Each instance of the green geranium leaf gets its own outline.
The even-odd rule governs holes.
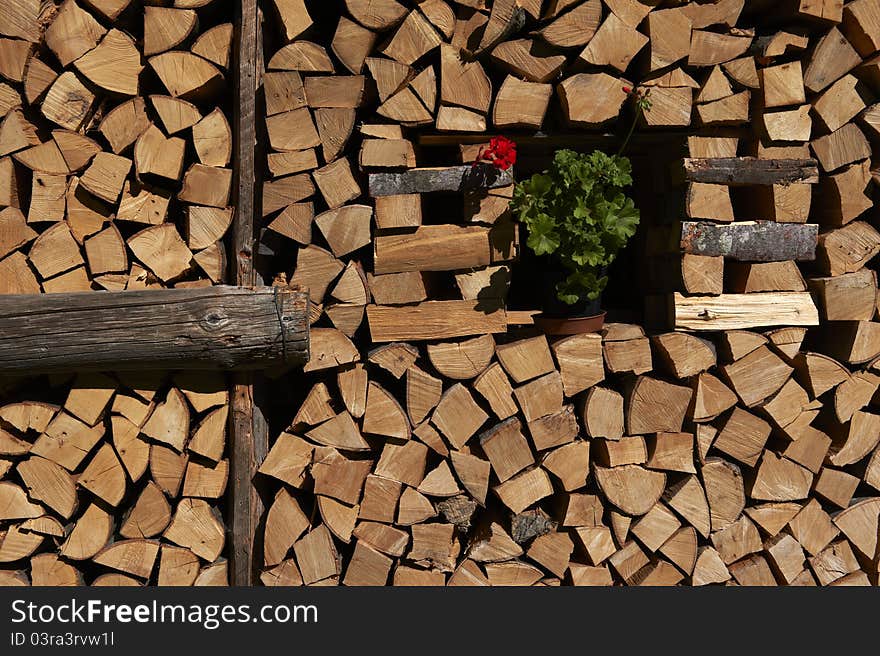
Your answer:
[[[629,158],[597,151],[586,154],[563,149],[556,152],[551,168],[516,185],[510,207],[528,230],[527,245],[538,255],[555,255],[569,274],[557,287],[558,298],[566,303],[573,304],[584,298],[597,299],[607,283],[607,279],[599,275],[600,269],[612,263],[620,250],[636,232],[640,218],[639,211],[623,190],[632,184],[632,168]]]

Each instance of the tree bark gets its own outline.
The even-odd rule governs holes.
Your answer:
[[[512,170],[502,171],[488,165],[479,165],[475,167],[468,165],[442,168],[413,169],[397,173],[374,173],[369,175],[369,192],[372,197],[382,196],[437,192],[457,192],[485,188],[495,188],[507,186],[513,183]]]
[[[681,248],[684,253],[707,256],[722,256],[732,259],[753,262],[766,262],[796,260],[814,260],[818,236],[818,226],[814,224],[792,224],[771,222],[737,223],[722,225],[699,222],[682,221]]]
[[[736,186],[784,184],[797,182],[818,183],[818,169],[817,162],[811,159],[803,160],[794,159],[788,160],[758,159],[741,157],[735,158],[684,159],[684,175],[688,181]]]

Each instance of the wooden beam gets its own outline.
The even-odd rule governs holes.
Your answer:
[[[255,402],[254,374],[247,372],[234,375],[232,380],[231,411],[229,415],[229,447],[231,455],[231,480],[227,490],[228,509],[227,524],[232,537],[229,552],[229,579],[232,586],[253,586],[257,581],[256,538],[260,519],[265,511],[262,499],[254,483],[256,473],[269,451],[268,426],[259,407]],[[233,103],[235,140],[234,159],[234,188],[236,213],[234,219],[232,238],[231,278],[241,285],[253,285],[257,281],[254,266],[254,223],[259,209],[255,206],[256,168],[255,164],[257,59],[262,57],[259,39],[260,22],[256,0],[243,0],[235,4],[235,18],[233,79],[237,102]]]
[[[746,157],[735,157],[731,158],[708,158],[704,159],[688,158],[683,160],[684,175],[687,181],[736,186],[784,184],[798,182],[815,184],[819,181],[818,163],[812,159],[758,159]]]
[[[459,192],[478,189],[503,187],[513,184],[513,170],[502,171],[489,165],[465,166],[411,169],[403,172],[373,173],[369,175],[369,192],[372,197],[437,192]]]
[[[673,324],[675,329],[701,331],[743,330],[759,327],[786,326],[819,326],[818,312],[809,292],[772,292],[770,293],[726,294],[718,296],[684,296],[676,292],[671,299]]]
[[[27,373],[94,370],[102,371],[149,370],[252,370],[280,364],[302,364],[308,359],[308,296],[297,289],[218,287],[96,293],[80,292],[45,295],[0,295],[0,373]]]
[[[818,225],[769,222],[739,222],[722,225],[704,222],[682,221],[680,247],[684,253],[707,256],[723,256],[731,259],[753,262],[764,262],[798,260],[815,260],[818,240]]]
[[[500,304],[481,301],[428,301],[417,305],[399,306],[385,306],[371,305],[366,308],[372,342],[414,341],[423,340],[446,339],[484,334],[507,332],[507,321],[505,309]]]

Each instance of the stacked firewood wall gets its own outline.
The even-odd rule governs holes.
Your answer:
[[[133,0],[0,1],[0,290],[4,295],[207,286],[226,280],[226,251],[223,239],[233,219],[230,111],[233,11],[218,0],[179,0],[171,4]],[[220,513],[228,469],[225,441],[228,396],[223,378],[110,375],[97,374],[2,383],[0,398],[0,584],[225,584],[225,527]]]
[[[6,401],[0,410],[0,585],[226,585],[228,571],[224,554],[226,531],[218,504],[224,496],[229,470],[226,448],[228,394],[224,377],[184,373],[174,376],[139,374],[87,374],[41,380],[3,390]]]
[[[303,374],[282,375],[272,385],[280,415],[257,481],[269,490],[257,566],[268,585],[706,585],[877,585],[880,507],[880,416],[875,399],[880,382],[875,273],[865,266],[880,249],[870,192],[872,143],[879,134],[880,2],[873,0],[765,3],[740,1],[643,3],[636,0],[348,0],[333,2],[265,0],[265,168],[261,254],[268,277],[309,286],[314,300],[312,358]],[[512,220],[506,208],[511,188],[497,179],[474,192],[473,146],[439,169],[419,137],[474,142],[473,135],[568,134],[624,128],[634,111],[633,87],[654,101],[638,130],[682,132],[690,149],[673,174],[678,212],[664,225],[643,226],[664,294],[648,300],[648,318],[668,320],[663,330],[612,322],[600,333],[550,340],[528,326],[529,313],[507,311],[503,302],[519,243],[512,237],[513,254],[497,258],[492,235]]]

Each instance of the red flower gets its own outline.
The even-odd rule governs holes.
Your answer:
[[[508,170],[515,164],[517,155],[516,144],[506,137],[500,136],[491,139],[489,145],[480,151],[474,165],[481,163],[490,164],[501,170]]]

